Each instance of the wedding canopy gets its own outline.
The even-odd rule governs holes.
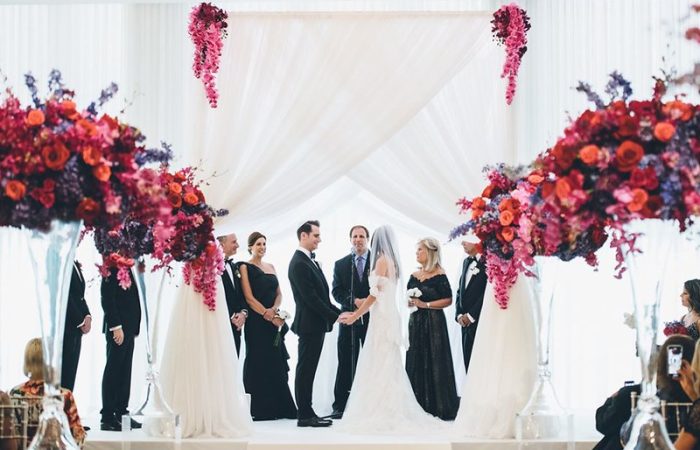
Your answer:
[[[427,234],[445,241],[449,230],[462,220],[454,203],[459,197],[476,195],[484,185],[481,169],[485,164],[528,162],[560,134],[568,118],[587,107],[585,98],[571,89],[582,79],[601,89],[608,74],[616,69],[632,81],[637,96],[647,96],[660,68],[685,70],[699,57],[683,40],[679,27],[692,1],[521,1],[533,22],[514,105],[505,106],[505,82],[499,77],[504,53],[490,38],[490,14],[502,1],[372,2],[356,1],[231,2],[229,30],[217,83],[220,93],[219,108],[211,110],[191,69],[192,48],[186,34],[188,6],[179,3],[10,5],[0,6],[0,66],[14,91],[27,99],[21,75],[30,69],[41,81],[54,66],[62,70],[66,83],[77,90],[79,103],[86,103],[111,81],[119,83],[121,96],[107,107],[141,128],[154,146],[160,139],[174,143],[176,166],[196,165],[209,184],[204,188],[211,204],[231,212],[216,225],[220,233],[236,231],[241,242],[253,229],[266,233],[269,240],[268,258],[282,275],[295,245],[294,229],[307,218],[321,219],[323,236],[320,255],[328,276],[333,262],[348,252],[347,232],[352,224],[363,223],[372,228],[387,222],[399,230],[405,268],[413,268],[413,242]],[[613,256],[603,251],[601,270],[596,274],[580,262],[570,264],[555,310],[554,380],[563,403],[591,423],[593,409],[625,380],[638,377],[632,332],[622,324],[623,312],[632,310],[627,284],[612,279]],[[15,230],[0,230],[0,389],[20,382],[23,343],[39,331],[23,234]],[[96,328],[85,338],[76,392],[88,413],[99,410],[99,382],[104,361],[98,281],[91,282],[87,296]],[[667,321],[681,314],[676,294],[683,279],[697,277],[697,248],[683,240],[667,237],[677,248],[678,259],[672,263],[662,315]],[[328,406],[335,366],[332,336],[317,377],[319,402]],[[455,286],[462,250],[447,245],[445,266]],[[140,402],[143,368],[137,352],[132,403]],[[95,261],[95,252],[87,243],[79,248],[79,258],[88,263]],[[287,280],[282,276],[285,309],[294,310]],[[167,325],[167,296],[162,325]],[[456,339],[452,353],[460,353]],[[97,273],[89,266],[88,279]]]

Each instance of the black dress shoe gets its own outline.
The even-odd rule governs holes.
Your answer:
[[[138,429],[142,428],[142,424],[141,423],[136,421],[132,418],[131,420],[130,418],[130,423],[131,429]]]
[[[116,420],[117,419],[114,419],[110,420],[106,420],[102,421],[100,425],[100,429],[103,431],[122,431],[121,423]]]
[[[337,410],[333,410],[333,411],[330,415],[323,417],[326,419],[342,419],[344,412],[344,411]]]
[[[327,427],[332,425],[332,421],[327,419],[323,419],[318,417],[313,417],[305,419],[298,419],[297,426],[300,427]]]
[[[91,430],[91,427],[87,426],[83,426],[84,431],[86,431],[86,432]]]

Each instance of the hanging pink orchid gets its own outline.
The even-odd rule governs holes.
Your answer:
[[[227,34],[227,12],[209,3],[202,3],[192,9],[188,31],[195,48],[193,67],[195,77],[202,80],[211,108],[217,108],[218,93],[215,83],[215,76],[219,69],[219,65],[223,44],[223,39]]]
[[[531,27],[529,19],[525,11],[516,4],[514,3],[503,6],[493,14],[492,25],[492,32],[499,45],[505,45],[506,49],[506,58],[500,78],[508,77],[508,84],[506,92],[506,98],[507,104],[511,104],[515,94],[518,72],[522,58],[527,50],[527,32]]]

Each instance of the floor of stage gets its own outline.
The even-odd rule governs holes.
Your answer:
[[[240,450],[320,450],[324,449],[343,450],[361,449],[366,450],[393,449],[424,450],[551,450],[589,450],[594,446],[597,439],[593,437],[579,438],[573,443],[557,441],[547,442],[534,442],[510,440],[483,440],[471,438],[452,438],[445,433],[421,434],[420,430],[411,435],[386,436],[346,434],[329,428],[298,428],[294,420],[280,420],[272,422],[258,422],[254,424],[253,434],[245,438],[237,439],[193,439],[167,440],[148,437],[140,430],[125,432],[104,432],[99,430],[99,424],[87,422],[91,426],[96,425],[89,431],[84,450],[91,450]]]

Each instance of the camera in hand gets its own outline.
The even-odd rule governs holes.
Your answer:
[[[674,377],[678,377],[681,366],[682,358],[683,354],[683,350],[681,345],[669,345],[667,351],[667,357],[668,375]]]

